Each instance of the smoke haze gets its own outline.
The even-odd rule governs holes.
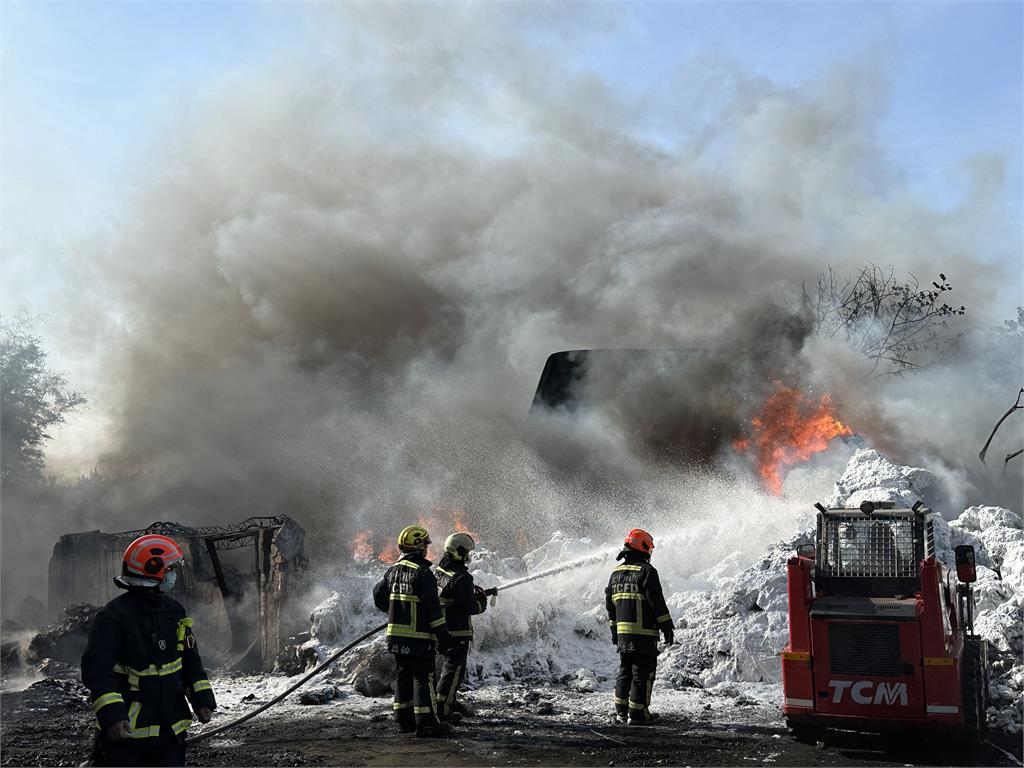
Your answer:
[[[977,246],[1001,179],[989,161],[963,205],[940,212],[915,201],[900,184],[898,164],[874,138],[887,99],[884,72],[852,66],[796,89],[783,89],[720,64],[696,61],[680,75],[683,85],[636,100],[562,61],[557,49],[615,22],[609,15],[582,32],[564,19],[565,9],[500,6],[344,4],[319,17],[319,51],[225,83],[170,126],[113,231],[91,244],[66,306],[86,347],[97,350],[104,375],[93,395],[110,406],[113,429],[97,468],[105,475],[136,475],[131,492],[90,506],[66,505],[55,521],[11,537],[11,509],[5,510],[4,572],[38,570],[59,531],[136,528],[174,514],[185,524],[286,511],[316,534],[309,545],[327,559],[347,552],[343,542],[358,528],[389,536],[416,514],[439,507],[465,509],[474,529],[489,539],[526,545],[557,529],[597,530],[658,521],[702,505],[726,522],[733,513],[726,476],[749,472],[727,450],[776,380],[833,394],[842,420],[898,462],[925,464],[946,475],[953,503],[997,501],[980,494],[976,452],[1018,388],[1022,363],[967,339],[931,372],[863,381],[865,362],[842,343],[817,338],[799,303],[800,288],[829,266],[853,273],[870,261],[928,280],[945,271],[975,328],[998,323],[985,309],[1018,288]],[[564,414],[525,422],[534,387],[550,352],[591,347],[707,349],[705,361],[674,387],[642,370],[595,370],[588,386],[612,406],[567,426]],[[1012,480],[1000,497],[1020,508],[1020,485]],[[15,553],[32,552],[33,567]]]

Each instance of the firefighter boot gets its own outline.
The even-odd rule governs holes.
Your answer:
[[[656,724],[660,717],[660,714],[652,713],[648,711],[646,714],[646,719],[637,718],[633,719],[628,719],[628,725],[632,727],[641,726],[650,726]]]
[[[417,737],[426,738],[434,738],[446,736],[451,734],[453,730],[449,724],[442,722],[425,720],[417,724],[415,731]]]

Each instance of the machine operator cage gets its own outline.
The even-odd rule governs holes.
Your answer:
[[[870,513],[854,509],[833,509],[825,511],[818,517],[815,577],[817,591],[836,596],[909,596],[920,590],[919,564],[934,548],[931,522],[927,518],[930,512],[927,508],[897,509],[879,504],[875,511]]]

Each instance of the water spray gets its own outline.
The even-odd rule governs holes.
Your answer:
[[[565,571],[578,568],[590,563],[600,562],[610,554],[614,552],[613,548],[581,557],[559,566],[534,574],[529,575],[505,584],[500,585],[494,588],[498,592],[513,588],[533,581],[549,577]]]
[[[206,730],[185,739],[187,744],[193,744],[225,731],[247,721],[277,704],[335,662],[342,656],[373,636],[387,628],[386,622],[368,631],[341,649],[335,652],[296,683],[274,698],[242,716],[215,728]],[[569,570],[577,569],[589,564],[602,562],[609,555],[611,550],[604,550],[572,560],[566,563],[538,573],[528,575],[488,590],[492,597],[492,606],[494,602],[494,594],[534,581],[550,577]]]

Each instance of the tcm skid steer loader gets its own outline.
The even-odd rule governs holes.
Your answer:
[[[857,509],[826,509],[818,504],[816,545],[803,547],[788,562],[789,644],[782,653],[784,712],[789,727],[797,738],[822,738],[827,728],[878,731],[915,725],[961,732],[976,740],[984,733],[988,694],[986,644],[973,633],[973,583],[976,579],[973,546],[956,546],[956,573],[947,571],[935,557],[931,512],[918,502],[911,508],[896,508],[893,503],[865,502]]]

